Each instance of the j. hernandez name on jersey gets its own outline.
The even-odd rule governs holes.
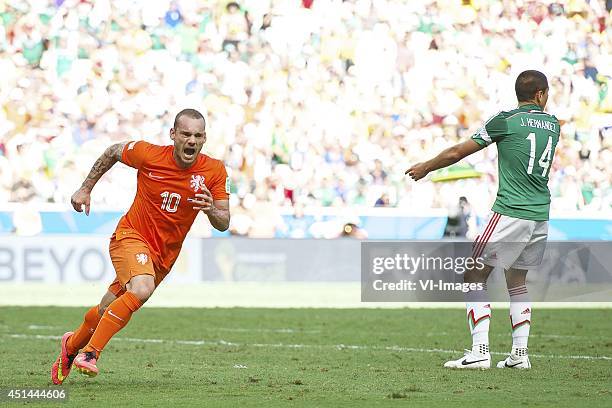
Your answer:
[[[201,175],[192,175],[191,178],[190,182],[190,186],[196,193],[200,190],[204,190],[205,188],[205,182],[204,184],[205,177]]]

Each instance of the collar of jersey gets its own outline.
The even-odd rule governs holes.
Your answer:
[[[519,107],[519,109],[524,110],[533,110],[542,111],[542,109],[536,104],[527,104]]]

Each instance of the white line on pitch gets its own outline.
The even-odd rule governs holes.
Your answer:
[[[56,330],[60,328],[57,326],[39,325],[29,325],[28,328],[30,330]]]
[[[334,345],[320,345],[298,344],[272,343],[238,343],[221,340],[181,340],[159,339],[148,339],[121,337],[117,337],[113,340],[121,341],[141,343],[172,344],[195,345],[229,346],[238,347],[277,348],[315,348],[319,349],[330,348],[340,350],[378,350],[404,352],[437,353],[457,354],[462,353],[458,350],[442,349],[415,348],[398,346],[383,346],[349,345],[342,344]],[[611,356],[566,355],[530,354],[531,357],[540,358],[544,358],[598,360],[612,360]],[[5,336],[12,338],[31,339],[61,339],[61,336],[53,335],[6,334]],[[494,355],[507,355],[507,353],[495,352],[490,353]]]
[[[530,337],[552,338],[564,339],[567,338],[567,339],[586,338],[593,339],[597,338],[601,338],[604,336],[590,336],[570,335],[565,335],[545,334],[530,334]]]
[[[293,334],[320,334],[322,330],[305,330],[289,328],[268,329],[258,328],[235,328],[209,327],[208,330],[213,331],[221,331],[242,333],[248,333],[252,332],[257,333],[270,333]],[[530,334],[531,338],[539,337],[543,338],[572,339],[584,338],[595,339],[601,338],[604,336],[591,336],[569,335],[547,334]],[[36,325],[30,325],[26,328],[30,330],[58,330],[60,326]],[[444,332],[429,332],[424,335],[427,337],[450,336],[454,336],[454,333]],[[499,337],[507,337],[508,334],[497,333],[495,334],[490,334],[490,336]],[[398,335],[402,333],[392,333],[386,332],[386,335]],[[0,325],[0,328],[7,328],[10,326],[4,325]]]
[[[237,328],[215,327],[209,327],[208,329],[212,331],[240,332],[250,333],[248,332],[268,333],[305,334],[320,334],[322,330],[306,330],[291,328],[279,328],[275,329],[271,328],[267,329],[263,328]],[[30,330],[59,330],[59,326],[55,326],[41,325],[32,324],[27,327]],[[1,328],[8,328],[8,326],[4,325],[0,325]]]
[[[530,338],[544,338],[567,339],[577,339],[581,338],[598,339],[604,338],[604,336],[591,336],[569,335],[547,334],[530,334]],[[443,332],[429,332],[424,335],[427,337],[450,336],[455,336],[455,333]],[[503,337],[505,338],[509,336],[509,333],[490,333],[488,337]],[[385,332],[386,335],[393,334],[401,334],[399,333],[391,333]],[[609,337],[605,337],[606,339]]]
[[[251,332],[274,333],[287,333],[310,334],[318,334],[322,332],[319,330],[305,330],[289,328],[268,329],[246,328],[220,328],[210,327],[209,329],[212,331],[218,330],[216,331],[241,332]]]

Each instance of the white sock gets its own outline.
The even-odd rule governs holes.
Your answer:
[[[472,352],[476,353],[485,354],[489,352],[489,340],[488,336],[491,312],[489,299],[485,283],[483,290],[470,291],[466,293],[466,300],[467,318],[472,337]]]
[[[509,289],[510,299],[510,316],[512,328],[512,336],[513,342],[512,349],[512,353],[519,356],[523,356],[527,355],[528,338],[530,329],[531,317],[531,303],[526,286],[522,285]]]

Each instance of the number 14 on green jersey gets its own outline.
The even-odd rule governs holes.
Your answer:
[[[550,167],[552,148],[552,137],[549,135],[547,144],[545,149],[542,153],[538,163],[543,170],[541,174],[544,177],[546,177]],[[536,155],[536,134],[532,132],[528,136],[527,138],[530,142],[530,151],[529,162],[527,170],[527,174],[532,174]]]

